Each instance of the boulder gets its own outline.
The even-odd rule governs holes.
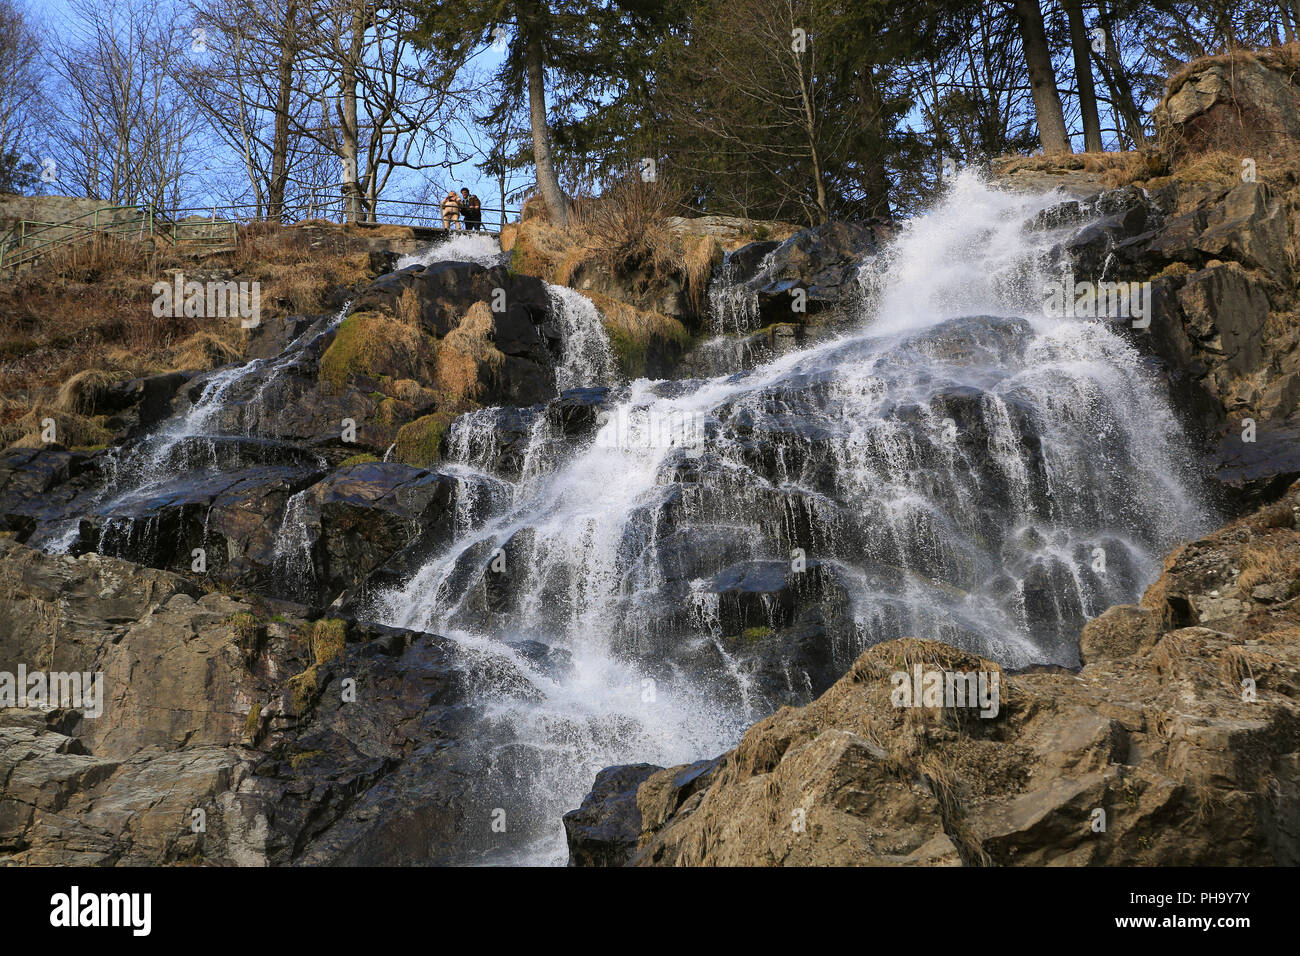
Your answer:
[[[649,777],[663,768],[648,763],[605,768],[597,776],[592,790],[584,800],[581,807],[564,815],[563,821],[570,854],[569,866],[621,866],[633,857],[642,828],[640,812],[637,805],[638,787]]]

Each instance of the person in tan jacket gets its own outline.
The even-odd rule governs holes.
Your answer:
[[[460,205],[459,198],[454,190],[450,190],[441,205],[443,227],[448,230],[454,230],[460,221]]]

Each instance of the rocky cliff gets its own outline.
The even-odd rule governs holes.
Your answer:
[[[538,796],[550,770],[500,713],[539,698],[539,677],[574,674],[569,652],[527,638],[494,647],[366,622],[371,601],[536,476],[539,453],[559,462],[590,446],[599,422],[633,394],[635,375],[728,376],[836,334],[873,292],[870,268],[898,227],[876,222],[794,230],[777,223],[669,221],[651,245],[559,247],[545,223],[522,224],[511,260],[417,262],[402,268],[384,252],[357,281],[332,287],[306,315],[280,308],[243,337],[245,364],[205,363],[138,376],[77,378],[48,406],[6,423],[0,462],[0,667],[104,673],[110,696],[103,717],[87,719],[75,709],[0,709],[0,861],[22,863],[454,863],[501,860],[552,830],[561,813]],[[1028,567],[1027,602],[1050,617],[1059,657],[1083,665],[1012,672],[943,643],[908,637],[846,654],[849,601],[832,561],[813,559],[798,580],[758,545],[811,546],[846,560],[867,536],[816,537],[817,508],[850,529],[877,518],[834,496],[834,419],[818,406],[834,383],[816,374],[777,384],[759,411],[740,402],[716,409],[739,459],[685,459],[664,481],[680,490],[644,521],[662,535],[644,558],[686,609],[639,608],[625,618],[617,639],[664,675],[742,672],[762,701],[793,703],[753,726],[731,752],[671,769],[640,763],[609,767],[564,822],[574,864],[979,863],[1294,863],[1298,860],[1296,683],[1300,489],[1300,334],[1295,323],[1300,180],[1293,150],[1297,98],[1285,64],[1254,58],[1200,63],[1172,80],[1159,117],[1164,151],[1146,156],[1013,161],[996,171],[1005,188],[1065,188],[1033,228],[1069,237],[1053,255],[1073,263],[1075,281],[1151,283],[1149,324],[1119,323],[1201,448],[1221,511],[1240,520],[1175,552],[1140,605],[1112,607],[1079,630],[1084,608],[1054,600],[1061,577]],[[487,538],[448,579],[467,580],[463,616],[487,627],[569,593],[565,565],[533,593],[534,567],[495,568]],[[925,378],[925,399],[960,426],[964,473],[1005,498],[992,419],[980,391]],[[556,393],[575,306],[542,280],[572,287],[597,305],[615,361],[607,383]],[[976,354],[1025,353],[1029,323],[980,315],[945,324],[915,342],[915,353],[963,368]],[[894,707],[893,674],[921,670],[998,675],[998,710],[985,718],[955,706]],[[1027,404],[1011,401],[1006,426],[1016,453],[1041,464],[1044,433]],[[915,401],[891,410],[903,432],[927,449],[926,468],[950,467]],[[774,517],[754,533],[723,521],[752,492]],[[537,554],[537,527],[511,526],[503,554]],[[719,641],[681,638],[711,606]],[[1005,533],[984,513],[972,549]],[[902,556],[882,587],[916,583]],[[646,402],[683,386],[669,381],[634,394]],[[929,591],[936,603],[963,599],[950,582]],[[791,460],[817,495],[789,482]],[[1113,580],[1135,581],[1116,551]],[[711,474],[722,493],[692,499]],[[583,735],[549,712],[560,738]],[[754,485],[726,484],[745,467]],[[48,416],[62,440],[41,437]]]

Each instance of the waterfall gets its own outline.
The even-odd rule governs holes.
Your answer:
[[[451,423],[438,469],[456,482],[446,536],[405,557],[416,570],[385,589],[368,590],[359,617],[447,636],[461,653],[483,739],[510,738],[513,755],[528,754],[528,780],[500,780],[502,788],[527,788],[528,820],[511,819],[512,861],[563,863],[566,854],[560,817],[579,803],[599,770],[617,763],[678,764],[716,755],[733,746],[744,728],[782,703],[806,701],[871,644],[907,635],[939,639],[1010,665],[1076,664],[1078,627],[1110,604],[1135,600],[1158,572],[1160,555],[1210,524],[1192,483],[1196,471],[1171,408],[1137,349],[1110,322],[1044,316],[1043,284],[1061,271],[1053,256],[1073,227],[1034,227],[1059,196],[1003,193],[963,172],[934,210],[904,224],[892,244],[860,264],[861,306],[852,329],[724,374],[672,382],[645,380],[595,393],[598,404],[558,424],[549,407],[477,409]],[[261,398],[347,316],[347,307],[304,330],[280,355],[209,372],[181,390],[193,401],[151,433],[107,455],[108,480],[94,501],[101,550],[118,551],[166,533],[136,505],[164,493],[202,504],[251,461],[284,472],[265,518],[276,531],[276,583],[304,592],[313,587],[316,521],[306,489],[325,469],[316,453],[279,440]],[[558,390],[612,383],[615,362],[599,311],[579,292],[550,286],[551,318],[561,331]],[[757,300],[729,259],[709,291],[716,332],[748,332],[757,316]],[[500,265],[495,239],[459,234],[398,265],[420,265],[450,259]],[[42,534],[47,549],[72,548],[80,535],[77,521]]]
[[[241,465],[243,455],[256,444],[239,447],[221,421],[234,395],[252,385],[257,388],[246,404],[244,436],[261,434],[264,408],[261,400],[269,384],[293,365],[307,349],[338,327],[350,312],[350,301],[332,316],[305,329],[276,357],[226,366],[206,375],[201,391],[187,408],[141,438],[108,451],[104,468],[107,478],[90,506],[105,517],[104,532],[113,527],[119,547],[107,553],[118,553],[132,541],[135,518],[129,513],[132,506],[179,484],[195,473],[213,473]],[[73,518],[32,541],[34,545],[56,553],[69,551],[79,538],[80,521]],[[110,538],[102,533],[97,550],[103,550]]]
[[[606,384],[611,380],[614,363],[610,342],[598,310],[592,301],[577,291],[566,287],[547,284],[552,313],[560,324],[562,332],[562,353],[556,368],[556,382],[559,390]]]
[[[314,542],[307,505],[309,488],[291,496],[286,503],[274,547],[275,569],[288,586],[299,593],[306,593],[315,582],[315,571],[312,551]]]
[[[739,270],[731,252],[726,253],[716,276],[710,283],[707,294],[709,306],[708,310],[713,333],[718,336],[730,333],[748,333],[758,327],[759,303],[757,289],[771,280],[770,272],[774,259],[774,250],[765,255],[760,262],[752,279],[744,284],[738,281]]]
[[[447,634],[472,656],[530,639],[569,652],[574,667],[562,678],[531,670],[537,694],[528,698],[484,688],[493,719],[507,723],[544,769],[534,783],[538,820],[552,823],[581,800],[596,770],[621,762],[678,763],[719,753],[774,702],[757,700],[732,648],[793,624],[782,595],[793,589],[825,607],[825,638],[839,673],[868,645],[907,634],[940,639],[1015,666],[1077,663],[1077,626],[1113,602],[1134,600],[1158,570],[1158,556],[1208,523],[1187,476],[1194,473],[1175,418],[1136,350],[1105,322],[1044,317],[1041,292],[1061,233],[1026,228],[1060,197],[1005,194],[964,173],[935,210],[906,224],[890,248],[862,266],[866,303],[855,330],[746,371],[688,383],[635,382],[588,445],[559,451],[535,421],[528,454],[542,460],[519,476],[490,475],[489,414],[477,412],[454,427],[451,443],[462,468],[513,487],[479,523],[466,527],[404,585],[378,595],[368,613],[385,623]],[[563,837],[553,829],[525,858],[563,861]],[[808,697],[810,676],[786,660],[790,695]],[[636,418],[668,425],[628,430]]]
[[[400,257],[395,265],[398,270],[414,265],[426,266],[443,261],[470,262],[489,267],[500,264],[508,257],[503,253],[497,238],[474,232],[461,232],[434,243],[417,254]]]

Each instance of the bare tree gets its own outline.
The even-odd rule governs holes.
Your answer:
[[[154,8],[129,4],[129,0],[70,0],[69,7],[75,18],[63,27],[63,42],[50,49],[50,62],[56,83],[49,138],[58,165],[60,180],[90,197],[122,205],[150,203],[160,207],[178,205],[185,182],[195,171],[197,118],[175,79],[181,46],[173,28]]]
[[[301,53],[302,2],[294,0],[272,6],[253,0],[197,0],[189,7],[193,22],[190,55],[181,59],[177,79],[212,131],[238,156],[248,188],[239,192],[251,200],[258,216],[278,221],[283,218],[290,177],[307,160],[304,144],[293,132],[294,121],[312,106],[294,85]]]
[[[41,40],[26,11],[13,0],[0,0],[0,191],[15,191],[36,183],[40,174],[49,168],[37,164],[34,149],[42,102]]]
[[[300,72],[309,95],[321,106],[313,123],[299,125],[299,131],[337,158],[342,168],[341,184],[347,220],[353,222],[374,217],[377,203],[397,170],[425,171],[451,167],[468,159],[472,153],[449,134],[457,115],[472,115],[472,104],[480,82],[473,71],[455,70],[456,64],[432,63],[432,53],[416,49],[409,40],[416,21],[410,5],[369,0],[309,0],[302,30],[302,53]]]

